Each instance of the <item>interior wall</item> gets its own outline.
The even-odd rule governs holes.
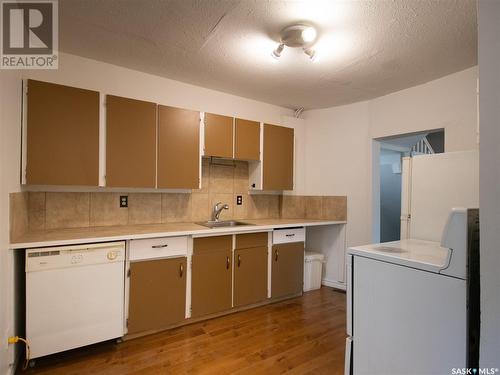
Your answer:
[[[445,128],[446,151],[455,151],[477,149],[477,97],[476,89],[478,72],[477,66],[427,83],[372,100],[343,106],[324,109],[306,111],[303,115],[306,121],[305,134],[306,145],[305,150],[306,194],[337,195],[348,195],[347,245],[352,246],[371,242],[373,217],[372,206],[372,139],[434,129]]]
[[[240,117],[242,118],[278,124],[282,124],[282,116],[292,116],[292,110],[172,80],[64,53],[59,53],[59,70],[50,70],[0,71],[1,122],[0,126],[1,132],[0,169],[1,173],[0,188],[0,326],[1,339],[0,344],[0,374],[7,373],[13,358],[13,350],[6,345],[6,337],[14,333],[13,302],[13,260],[12,253],[8,251],[8,220],[9,216],[8,201],[8,193],[20,191],[21,119],[21,79],[30,78],[100,91],[115,95],[151,101],[167,105]]]
[[[445,132],[445,152],[469,150],[478,148],[477,139],[477,86],[478,70],[477,66],[441,78],[427,83],[381,97],[370,101],[370,133],[373,138],[378,138],[433,129],[443,128]]]
[[[480,245],[481,269],[481,326],[480,349],[480,367],[493,368],[500,367],[499,353],[500,349],[500,271],[500,201],[497,196],[500,189],[500,77],[499,69],[500,53],[500,2],[495,0],[483,0],[478,2],[479,46],[479,64],[480,86],[479,103],[481,134],[480,157],[480,221],[481,241]]]
[[[20,146],[17,142],[20,137],[19,117],[20,103],[16,97],[21,91],[14,74],[10,74],[3,71],[0,74],[0,176],[0,331],[1,335],[0,346],[0,374],[6,374],[11,370],[10,365],[14,357],[14,348],[7,345],[7,337],[14,333],[14,264],[13,253],[7,250],[9,242],[9,193],[20,191],[19,178]]]
[[[371,234],[370,218],[371,212],[370,200],[371,192],[370,174],[371,160],[371,143],[369,123],[369,102],[362,102],[343,106],[304,112],[304,116],[307,122],[305,139],[306,143],[305,151],[306,158],[305,165],[306,179],[305,186],[307,195],[324,195],[336,192],[336,195],[347,195],[347,219],[346,236],[350,245],[370,242]]]

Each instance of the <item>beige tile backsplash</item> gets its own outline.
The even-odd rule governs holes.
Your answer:
[[[336,220],[343,221],[347,220],[347,196],[296,196],[284,195],[282,198],[282,203],[281,218],[285,219],[302,218],[313,219]]]
[[[17,238],[22,235],[29,230],[29,199],[27,193],[12,193],[9,195],[10,203],[9,209],[10,215],[10,238],[13,239]]]
[[[346,220],[347,200],[345,196],[333,197],[248,194],[248,163],[243,161],[210,163],[209,159],[202,159],[202,187],[189,193],[144,193],[86,192],[75,193],[57,192],[28,192],[11,194],[11,236],[16,236],[28,231],[40,231],[54,229],[85,227],[203,221],[210,219],[212,206],[219,201],[229,205],[229,209],[222,212],[220,218],[224,220],[231,219],[305,218],[314,219]],[[128,195],[128,208],[119,208],[119,195]],[[243,195],[243,205],[236,205],[236,195]]]
[[[47,192],[45,198],[45,229],[70,228],[88,227],[90,224],[90,193],[73,193]]]
[[[129,216],[128,208],[120,208],[118,203],[120,198],[120,193],[99,193],[90,193],[90,226],[103,226],[126,225],[128,224]]]

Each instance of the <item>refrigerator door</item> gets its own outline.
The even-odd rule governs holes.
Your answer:
[[[353,269],[353,321],[355,344],[352,348],[353,364],[353,374],[357,375],[368,374],[372,375],[405,374],[447,374],[454,368],[462,368],[466,366],[466,281],[446,276],[366,258],[354,256]]]
[[[414,156],[411,160],[411,187],[409,209],[410,207],[410,225],[408,238],[415,238],[433,241],[440,241],[446,221],[450,212],[453,207],[479,207],[479,155],[477,151],[465,151],[438,154]]]

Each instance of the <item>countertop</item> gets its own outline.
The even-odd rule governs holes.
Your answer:
[[[261,220],[239,220],[253,225],[235,227],[215,228],[211,229],[194,223],[178,223],[156,224],[124,226],[90,227],[86,228],[64,229],[27,233],[12,241],[10,245],[10,249],[19,249],[87,243],[137,239],[186,235],[201,236],[235,233],[240,233],[262,231],[297,226],[337,225],[347,223],[343,221],[318,220],[298,219],[263,219]]]
[[[349,254],[361,256],[423,270],[436,273],[440,273],[440,271],[448,267],[450,260],[451,253],[450,249],[440,246],[439,242],[414,239],[405,240],[360,246],[349,248],[347,252]]]

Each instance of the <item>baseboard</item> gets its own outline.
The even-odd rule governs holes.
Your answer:
[[[345,283],[342,283],[337,281],[326,279],[322,279],[322,285],[326,286],[331,287],[345,291],[346,290],[346,286]]]

